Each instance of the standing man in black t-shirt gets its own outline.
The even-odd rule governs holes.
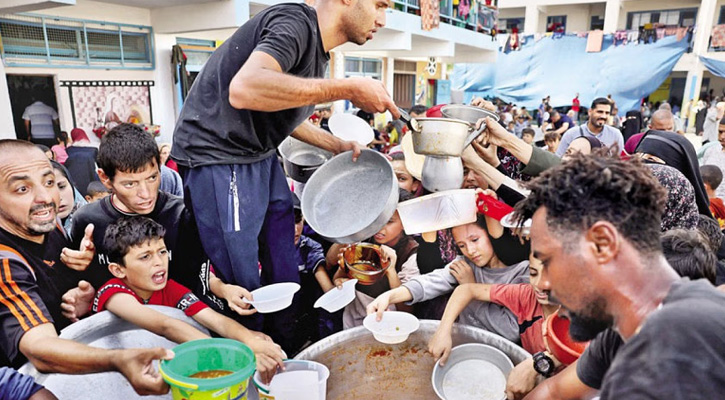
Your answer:
[[[385,22],[385,14],[391,0],[319,0],[314,8],[304,4],[281,4],[265,9],[241,27],[214,52],[193,84],[176,126],[171,157],[178,163],[185,185],[185,200],[193,209],[204,247],[221,279],[252,291],[264,284],[299,280],[295,259],[292,197],[283,172],[275,156],[275,149],[288,135],[335,153],[352,150],[354,159],[361,150],[356,143],[343,141],[308,122],[315,105],[346,98],[369,113],[390,110],[396,119],[400,114],[381,82],[367,78],[322,79],[329,59],[329,51],[346,42],[365,44]],[[277,325],[268,333],[284,347],[285,340],[274,335],[291,335],[290,326]],[[242,321],[247,326],[258,329],[262,321]],[[293,320],[277,313],[277,321]],[[258,260],[263,267],[260,278]]]
[[[666,399],[720,398],[725,388],[725,296],[704,280],[693,281],[681,280],[665,259],[660,242],[660,219],[664,208],[665,190],[640,162],[588,155],[577,155],[528,183],[532,194],[516,206],[519,217],[532,218],[531,241],[533,255],[544,264],[538,287],[549,294],[567,310],[571,320],[570,333],[575,340],[588,341],[607,328],[613,327],[624,340],[602,382],[601,399]]]
[[[53,169],[43,152],[28,142],[13,140],[0,140],[0,366],[19,367],[28,359],[39,371],[74,374],[120,371],[139,394],[164,394],[169,388],[155,371],[153,360],[173,356],[163,348],[111,350],[91,347],[58,337],[57,331],[69,323],[60,314],[61,293],[75,285],[75,272],[85,268],[93,255],[93,245],[90,238],[91,230],[87,231],[80,249],[76,251],[66,248],[69,243],[56,215],[60,196],[55,181]]]

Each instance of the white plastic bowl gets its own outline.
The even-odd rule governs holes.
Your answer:
[[[314,304],[314,308],[322,308],[331,313],[338,311],[353,301],[355,297],[355,286],[359,280],[356,279],[351,279],[344,282],[341,289],[334,288],[321,296]]]
[[[284,282],[265,286],[251,292],[252,296],[254,300],[250,301],[246,299],[242,299],[242,301],[253,305],[257,312],[262,313],[270,313],[282,310],[290,306],[292,302],[294,294],[300,290],[300,285],[292,282]]]
[[[394,344],[401,343],[407,340],[408,336],[419,328],[420,322],[415,316],[407,312],[391,311],[385,311],[381,321],[376,321],[376,314],[370,314],[363,320],[363,324],[368,330],[372,332],[375,339],[381,343],[390,344]]]
[[[326,400],[327,381],[330,375],[329,369],[324,365],[318,362],[303,360],[284,360],[285,371],[278,370],[269,385],[262,384],[258,370],[253,377],[253,381],[259,392],[259,397],[263,399],[286,400],[290,399],[294,400],[299,399],[301,394],[304,393],[305,399],[314,400]]]
[[[474,189],[457,189],[455,190],[443,191],[427,195],[400,203],[397,209],[405,231],[409,235],[440,230],[475,222],[477,218],[476,199],[476,193]]]
[[[363,119],[353,114],[339,113],[331,116],[328,123],[330,131],[336,136],[344,140],[357,142],[362,146],[367,146],[374,138],[374,133],[372,127]]]

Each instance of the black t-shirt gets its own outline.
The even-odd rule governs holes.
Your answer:
[[[589,345],[582,354],[578,360],[576,370],[578,378],[586,385],[597,390],[601,388],[602,381],[614,358],[623,342],[622,338],[617,332],[612,329],[607,329],[599,334]]]
[[[665,299],[661,308],[653,312],[646,320],[640,332],[622,345],[602,383],[601,399],[721,399],[725,390],[725,294],[718,291],[706,280],[692,281],[685,280],[675,283]]]
[[[208,268],[207,259],[200,242],[195,222],[191,214],[186,208],[182,199],[164,192],[159,192],[155,206],[152,212],[144,216],[150,218],[164,227],[166,231],[164,241],[169,253],[170,260],[169,267],[169,278],[174,280],[198,293],[201,268]],[[87,270],[82,273],[83,279],[87,280],[97,289],[113,277],[108,268],[109,260],[103,240],[107,227],[122,217],[130,215],[118,210],[112,203],[113,196],[108,196],[103,199],[80,208],[74,215],[71,236],[73,243],[73,248],[79,248],[86,226],[90,223],[94,224],[93,240],[96,248],[95,258]]]
[[[232,79],[254,51],[261,51],[270,55],[278,62],[283,72],[303,78],[323,78],[329,55],[325,53],[317,21],[317,12],[306,4],[279,4],[267,8],[242,26],[212,54],[193,84],[176,125],[171,156],[179,165],[190,167],[213,164],[242,164],[255,162],[273,155],[279,144],[313,113],[314,105],[272,112],[260,112],[233,108],[229,102],[229,85]]]
[[[54,323],[58,331],[71,323],[62,315],[60,306],[62,294],[77,285],[78,273],[64,265],[60,260],[61,249],[70,245],[62,228],[58,228],[47,234],[44,243],[40,244],[20,238],[0,228],[0,324],[2,331],[0,338],[0,366],[10,366],[17,368],[27,361],[19,350],[19,342],[24,333],[36,326],[46,323]]]

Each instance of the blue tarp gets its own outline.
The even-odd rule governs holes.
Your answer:
[[[677,41],[675,36],[670,36],[651,44],[625,45],[613,46],[611,35],[605,35],[601,53],[586,53],[587,39],[574,36],[564,36],[557,39],[546,37],[535,43],[531,36],[521,50],[508,53],[499,52],[497,62],[489,64],[457,64],[454,69],[452,87],[456,90],[464,90],[466,102],[475,96],[489,96],[532,109],[537,108],[543,98],[550,94],[552,106],[570,105],[575,94],[579,92],[581,104],[588,107],[595,98],[611,94],[617,105],[621,114],[639,107],[640,101],[658,88],[669,75],[679,59],[688,49],[688,40]]]
[[[719,77],[725,77],[725,61],[722,61],[700,56],[700,59],[708,70],[713,74]]]

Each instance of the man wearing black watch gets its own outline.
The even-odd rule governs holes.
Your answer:
[[[552,376],[556,369],[556,367],[554,359],[548,355],[548,352],[539,352],[533,355],[533,366],[536,371],[541,375],[546,378]]]

